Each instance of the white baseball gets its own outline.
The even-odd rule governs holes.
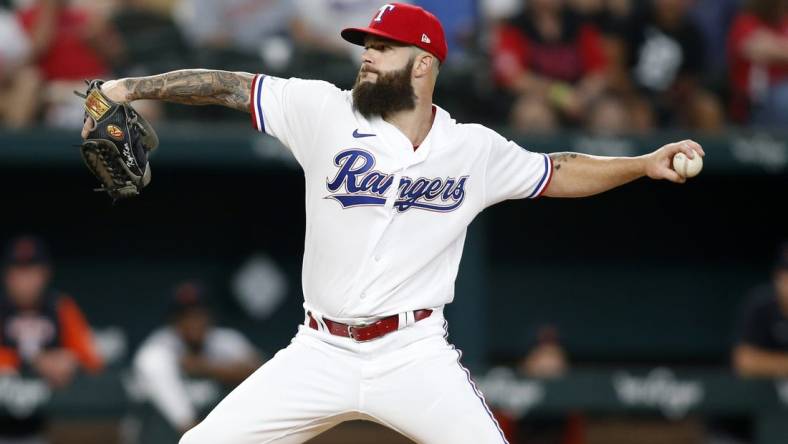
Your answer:
[[[690,159],[687,155],[680,151],[679,153],[675,154],[672,161],[673,168],[681,177],[690,178],[699,174],[703,166],[702,156],[696,152],[694,158]]]

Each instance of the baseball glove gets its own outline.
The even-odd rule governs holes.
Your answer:
[[[142,189],[150,183],[151,173],[148,154],[158,146],[158,138],[153,128],[130,104],[114,102],[101,91],[102,80],[87,81],[88,86],[86,94],[76,93],[85,99],[85,120],[92,118],[94,125],[80,147],[82,157],[87,167],[99,181],[101,186],[94,191],[106,191],[113,201],[138,195]]]

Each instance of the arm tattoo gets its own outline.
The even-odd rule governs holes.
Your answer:
[[[149,99],[161,100],[190,105],[219,105],[248,112],[250,103],[252,74],[247,73],[194,69],[196,70],[181,70],[149,77],[131,78],[125,80],[124,85],[130,94],[130,100]]]
[[[562,152],[558,153],[554,153],[548,154],[553,161],[554,169],[556,170],[560,170],[562,165],[567,163],[576,158],[580,156],[584,156],[583,154],[568,152]]]

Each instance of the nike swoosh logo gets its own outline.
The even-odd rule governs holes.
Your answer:
[[[359,134],[358,129],[354,130],[354,131],[352,135],[355,138],[359,138],[374,137],[377,135],[375,134],[368,134],[360,133]]]

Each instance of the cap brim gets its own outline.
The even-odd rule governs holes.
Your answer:
[[[365,42],[364,41],[366,36],[372,35],[384,38],[405,44],[409,44],[408,42],[404,42],[385,32],[375,29],[367,27],[368,28],[347,28],[341,31],[341,37],[345,40],[355,45],[364,46]]]

